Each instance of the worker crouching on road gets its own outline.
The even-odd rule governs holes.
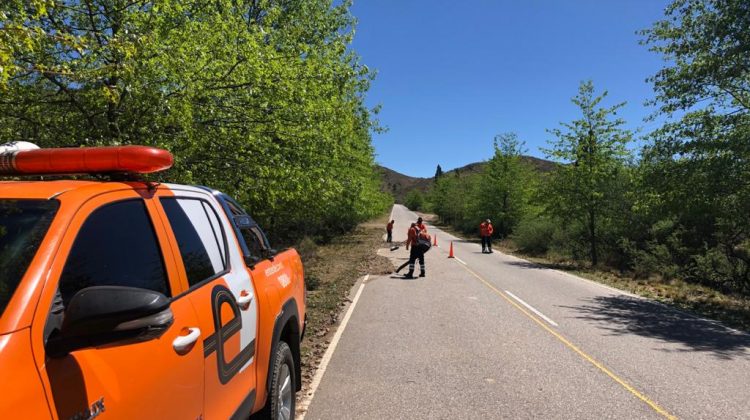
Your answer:
[[[392,220],[387,224],[386,228],[387,236],[386,242],[391,243],[392,241],[392,235],[393,227],[395,222],[396,221]]]
[[[482,241],[482,253],[492,253],[491,244],[491,238],[494,231],[493,227],[489,218],[485,220],[487,221],[483,221],[480,225],[480,234]]]

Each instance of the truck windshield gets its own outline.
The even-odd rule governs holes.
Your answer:
[[[2,315],[15,290],[20,282],[44,237],[59,206],[59,202],[52,200],[22,200],[0,199],[0,316]]]

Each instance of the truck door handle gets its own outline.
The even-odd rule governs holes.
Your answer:
[[[254,297],[251,293],[246,292],[248,291],[243,290],[240,294],[240,297],[237,298],[236,301],[239,307],[243,310],[247,310],[249,307]]]
[[[173,347],[176,353],[183,355],[188,353],[192,348],[197,341],[201,334],[200,328],[188,328],[190,334],[182,336],[178,336],[173,342]]]

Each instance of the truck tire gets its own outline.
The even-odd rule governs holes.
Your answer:
[[[276,351],[273,360],[271,388],[267,403],[264,411],[267,413],[269,419],[278,420],[289,420],[294,419],[296,406],[295,401],[295,397],[296,383],[294,359],[290,347],[284,341],[280,341],[276,347]]]

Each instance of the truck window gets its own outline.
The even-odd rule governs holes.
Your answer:
[[[59,289],[65,306],[79,290],[87,287],[108,285],[134,287],[153,290],[170,296],[170,289],[168,283],[162,254],[149,216],[143,201],[135,199],[118,202],[106,205],[94,211],[83,224],[74,242],[60,278]]]
[[[4,310],[25,273],[45,235],[59,207],[59,202],[55,200],[20,200],[0,199],[0,316]]]
[[[225,271],[227,267],[226,237],[215,212],[211,206],[203,200],[188,198],[161,198],[161,202],[173,231],[178,244],[187,275],[188,282],[191,287],[216,276]]]
[[[254,226],[249,228],[241,228],[240,231],[245,242],[251,255],[258,258],[263,259],[263,250],[267,249],[264,237],[257,226]]]
[[[233,221],[234,227],[241,237],[240,242],[244,243],[243,252],[248,252],[250,256],[262,259],[264,254],[263,251],[271,248],[270,243],[265,234],[260,227],[234,200],[227,196],[223,196],[223,200],[229,211],[228,215]],[[238,226],[234,217],[237,216],[246,217],[249,221],[249,227]]]

